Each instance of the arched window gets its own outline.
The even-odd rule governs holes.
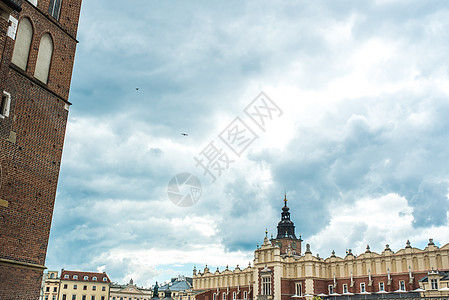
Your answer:
[[[53,273],[51,273],[50,276],[51,279],[55,278],[55,274]]]
[[[73,275],[73,279],[76,279],[74,280],[78,279],[78,275]]]
[[[62,0],[50,0],[49,10],[48,11],[51,16],[56,19],[59,20],[60,10]]]
[[[36,64],[34,77],[44,83],[48,83],[48,77],[50,69],[50,65],[53,51],[53,42],[50,34],[47,33],[42,36],[40,43]]]
[[[13,63],[20,68],[25,71],[27,66],[29,55],[33,33],[33,28],[31,22],[28,18],[22,18],[19,23],[16,38],[15,45],[12,58],[12,63]]]

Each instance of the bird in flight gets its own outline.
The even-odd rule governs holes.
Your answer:
[[[136,90],[139,90],[138,86],[137,88],[136,86]]]
[[[181,135],[185,136],[189,136],[188,135],[187,133],[181,133]]]

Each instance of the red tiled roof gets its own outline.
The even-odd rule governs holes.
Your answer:
[[[111,282],[109,278],[105,272],[101,273],[91,272],[80,271],[76,271],[62,270],[61,273],[61,280],[66,280],[86,282],[110,283]],[[96,277],[96,280],[93,280],[94,277]],[[87,276],[87,280],[85,280],[86,275]],[[66,278],[66,275],[68,275],[68,278]],[[106,280],[103,279],[106,278]]]

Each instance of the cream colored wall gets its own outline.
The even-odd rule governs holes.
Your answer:
[[[316,257],[309,252],[302,256],[290,255],[280,255],[279,248],[270,244],[265,243],[259,249],[255,250],[254,267],[239,270],[210,273],[207,268],[206,273],[194,275],[193,282],[194,289],[213,289],[219,287],[236,286],[237,280],[241,286],[249,284],[242,279],[242,274],[247,274],[254,283],[254,291],[257,296],[258,281],[257,270],[266,266],[276,268],[275,276],[278,274],[284,278],[321,278],[332,279],[335,273],[336,278],[350,277],[352,271],[353,277],[370,275],[386,274],[388,269],[391,274],[409,272],[409,265],[412,271],[427,271],[432,269],[449,269],[449,243],[440,248],[430,244],[424,249],[410,248],[401,249],[395,253],[391,251],[384,251],[380,254],[373,252],[367,252],[357,256],[348,255],[344,258],[333,256],[325,259]],[[305,293],[313,293],[311,284],[306,281]],[[279,279],[275,277],[275,288],[278,284]]]
[[[95,300],[101,300],[101,296],[104,296],[106,300],[108,299],[109,289],[109,284],[101,282],[91,282],[83,281],[82,278],[78,281],[65,280],[61,279],[59,298],[57,299],[62,300],[65,293],[66,297],[66,300],[71,300],[73,295],[77,295],[76,300],[82,300],[82,295],[86,295],[86,300],[91,300],[91,296],[95,296]],[[64,284],[68,285],[67,289],[64,289]],[[82,290],[84,286],[88,286],[86,290]],[[94,291],[92,286],[96,286],[96,290]],[[101,291],[103,286],[105,287],[105,291]],[[77,285],[77,289],[74,289],[74,285]]]

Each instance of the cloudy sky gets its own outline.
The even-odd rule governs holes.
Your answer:
[[[47,259],[48,269],[105,270],[113,281],[123,283],[132,278],[139,285],[147,286],[180,274],[191,275],[193,267],[204,268],[246,266],[252,259],[256,244],[263,240],[265,228],[275,235],[285,191],[297,230],[314,254],[327,258],[333,249],[341,257],[349,247],[356,253],[362,253],[368,243],[375,252],[381,252],[388,243],[394,252],[404,247],[408,238],[415,247],[424,248],[431,237],[440,247],[449,241],[449,139],[449,4],[445,1],[270,1],[216,1],[84,0],[78,36],[79,40],[70,96],[71,106]],[[176,206],[167,195],[168,182],[179,173],[192,173],[202,184],[201,196],[194,205],[187,207]],[[272,114],[260,128],[247,112],[254,107],[261,91],[268,96]],[[194,160],[205,158],[212,146],[221,151],[218,162],[224,169],[213,178]],[[230,128],[240,128],[246,124],[245,138],[234,140],[242,150],[239,157],[229,149]]]

